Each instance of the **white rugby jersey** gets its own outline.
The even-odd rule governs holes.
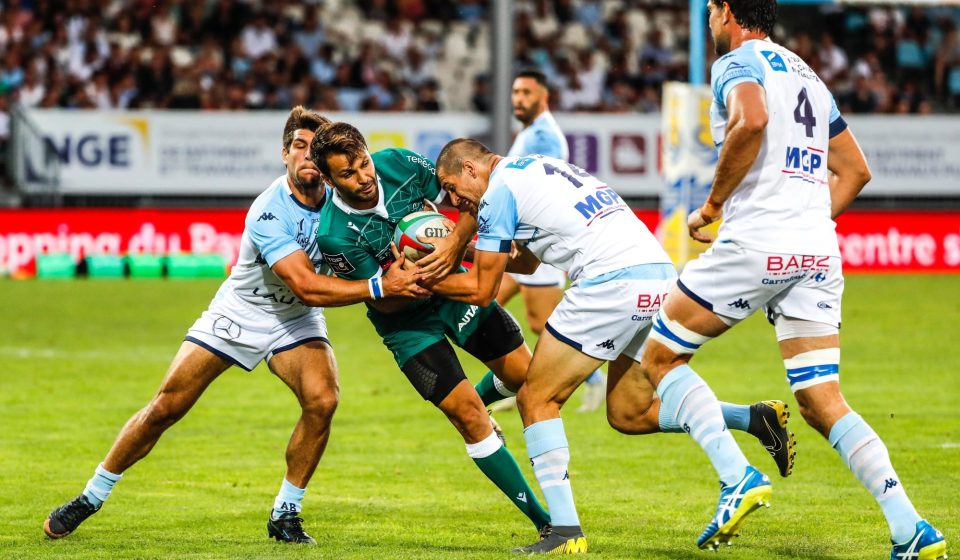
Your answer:
[[[728,119],[726,100],[733,87],[745,82],[759,83],[764,89],[769,117],[758,157],[745,177],[723,206],[723,220],[718,237],[760,251],[831,256],[840,256],[832,213],[828,181],[827,156],[829,139],[845,130],[846,126],[828,89],[806,63],[791,51],[769,40],[750,40],[713,63],[711,84],[714,98],[711,110],[711,124],[714,142],[721,152]]]
[[[569,160],[569,148],[565,137],[552,114],[548,111],[544,111],[530,125],[519,132],[507,155],[512,156],[525,156],[537,154],[565,160]]]
[[[511,239],[523,244],[542,261],[567,272],[572,280],[595,277],[608,272],[642,264],[671,262],[668,256],[652,234],[614,190],[578,167],[556,158],[536,156],[532,157],[507,157],[500,161],[492,172],[487,190],[479,202],[477,251],[509,252]]]
[[[238,261],[218,292],[218,297],[228,290],[232,290],[242,299],[268,312],[285,316],[292,316],[304,313],[308,309],[271,269],[274,264],[283,258],[299,250],[305,251],[318,273],[322,264],[322,257],[316,243],[315,233],[323,204],[330,199],[330,190],[328,186],[324,200],[315,208],[308,207],[295,198],[284,175],[278,178],[254,200],[245,218],[245,226],[241,239]]]

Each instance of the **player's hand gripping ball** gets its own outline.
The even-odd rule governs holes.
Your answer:
[[[406,258],[414,261],[423,257],[433,251],[434,247],[430,244],[419,241],[418,236],[433,237],[446,237],[450,232],[446,224],[447,218],[441,213],[430,211],[421,211],[409,214],[400,220],[394,233],[394,242],[400,252],[404,254]]]

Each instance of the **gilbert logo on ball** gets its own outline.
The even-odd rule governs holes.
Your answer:
[[[430,244],[419,241],[418,236],[433,237],[446,237],[450,230],[445,226],[446,217],[442,214],[431,211],[422,211],[409,214],[401,219],[396,228],[394,235],[394,241],[399,251],[404,254],[407,258],[415,260],[419,259],[433,251],[434,247]]]

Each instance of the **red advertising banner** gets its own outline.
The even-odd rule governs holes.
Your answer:
[[[36,255],[46,253],[68,253],[78,260],[89,254],[176,253],[221,254],[230,264],[236,260],[246,209],[184,210],[138,209],[27,209],[23,210],[0,210],[0,274],[29,275],[33,268]],[[850,211],[837,221],[845,272],[915,272],[960,273],[960,211]],[[637,215],[652,231],[656,227],[660,214],[654,210],[638,210]]]

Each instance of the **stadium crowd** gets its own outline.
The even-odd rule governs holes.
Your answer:
[[[136,108],[192,108],[212,110],[283,109],[300,103],[324,111],[488,111],[490,101],[488,0],[327,0],[299,3],[246,0],[2,0],[0,22],[0,115],[12,99],[26,106],[113,109]],[[658,112],[662,82],[687,77],[689,17],[686,0],[515,0],[516,66],[542,69],[552,84],[554,106],[561,111]],[[956,110],[960,105],[960,7],[815,7],[782,5],[778,34],[826,80],[843,111],[859,113],[917,113]]]

